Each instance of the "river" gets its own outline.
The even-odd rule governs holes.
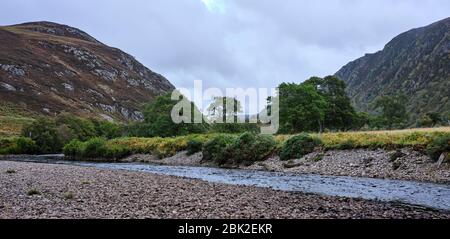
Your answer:
[[[237,185],[243,185],[261,187],[266,187],[278,190],[296,192],[311,193],[332,196],[337,196],[385,201],[394,201],[403,203],[423,206],[431,208],[446,210],[450,210],[450,185],[410,181],[353,177],[339,176],[329,176],[306,174],[295,174],[275,172],[242,170],[201,167],[175,166],[164,166],[148,164],[128,163],[106,163],[76,162],[60,160],[61,155],[39,156],[32,156],[13,160],[32,162],[65,164],[105,169],[139,171],[148,173],[182,177],[202,180],[210,182]]]

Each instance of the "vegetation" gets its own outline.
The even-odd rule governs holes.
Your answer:
[[[324,78],[313,77],[303,83],[307,85],[312,85],[315,89],[322,96],[326,103],[324,110],[324,117],[322,122],[320,122],[321,131],[325,128],[331,130],[338,130],[345,131],[354,128],[359,128],[358,116],[355,110],[351,104],[351,102],[345,91],[346,85],[343,81],[334,76],[328,76]]]
[[[409,118],[406,107],[407,97],[403,94],[399,94],[392,96],[384,96],[375,101],[374,109],[381,109],[382,115],[378,116],[377,122],[379,127],[387,127],[388,129],[397,128],[402,128],[406,127]]]
[[[280,152],[280,159],[284,161],[301,158],[305,155],[313,152],[315,148],[321,144],[320,139],[312,136],[308,134],[302,133],[304,134],[296,135],[291,137],[284,143]]]
[[[29,113],[24,109],[19,106],[15,106],[1,101],[0,106],[0,137],[8,137],[19,136],[22,128],[32,123],[34,119],[33,115]]]
[[[203,156],[202,160],[206,162],[214,162],[219,165],[222,165],[228,162],[231,152],[229,148],[229,146],[233,145],[236,139],[236,137],[231,135],[219,135],[204,144],[202,152]]]
[[[75,139],[65,146],[63,149],[64,154],[75,159],[88,158],[97,158],[114,159],[118,159],[123,158],[131,154],[131,150],[123,145],[111,143],[103,138],[93,138],[85,142],[81,142]]]
[[[428,144],[427,151],[432,160],[438,161],[439,157],[443,154],[447,154],[447,159],[450,152],[450,134],[445,134],[440,136],[436,137]]]
[[[9,168],[6,172],[6,174],[16,174],[17,173],[16,170],[10,169]]]
[[[31,139],[23,137],[14,137],[10,138],[0,138],[0,155],[3,154],[32,154],[37,153],[38,149],[35,142]]]
[[[178,124],[173,122],[171,115],[172,110],[177,103],[178,102],[171,99],[171,93],[158,97],[152,102],[147,104],[144,109],[144,122],[140,123],[136,123],[133,127],[135,127],[139,130],[132,130],[130,136],[149,137],[168,137],[207,132],[206,131],[206,124],[195,124],[183,122]],[[191,114],[192,118],[196,114],[201,114],[193,103],[189,102],[191,105]]]
[[[327,103],[324,98],[312,85],[306,84],[288,84],[284,83],[279,86],[280,120],[280,133],[294,133],[308,131],[319,131],[322,127],[322,123],[325,117],[325,110]]]
[[[41,192],[36,189],[30,189],[27,193],[28,196],[41,195]]]
[[[376,116],[354,110],[345,92],[345,84],[335,77],[330,76],[323,78],[314,77],[301,84],[281,84],[279,88],[280,104],[280,129],[285,135],[270,136],[258,135],[258,124],[214,123],[215,121],[226,120],[230,117],[236,120],[241,107],[240,102],[233,98],[217,98],[209,108],[209,117],[216,117],[212,124],[203,124],[173,123],[170,113],[177,101],[173,101],[170,94],[163,95],[145,106],[143,122],[137,122],[126,125],[92,119],[85,119],[64,113],[52,118],[37,118],[22,128],[22,136],[0,138],[0,154],[35,154],[64,152],[67,156],[77,159],[95,158],[112,159],[119,159],[135,153],[153,154],[161,158],[172,156],[178,152],[186,150],[189,155],[202,151],[204,161],[214,162],[219,165],[231,165],[248,164],[263,160],[277,151],[282,160],[300,158],[309,153],[319,146],[325,150],[336,149],[374,148],[397,149],[411,147],[428,152],[433,159],[448,151],[450,128],[405,130],[401,131],[371,131],[349,132],[347,130],[363,128],[392,128],[403,127],[408,118],[403,105],[405,99],[402,95],[381,97],[374,106],[380,110],[380,114]],[[444,116],[436,113],[428,113],[423,121],[423,125],[438,125],[447,120]],[[186,101],[192,110],[191,114],[201,114],[193,103]],[[234,102],[234,107],[227,109],[227,102]],[[292,136],[293,132],[302,134]]]
[[[197,140],[189,140],[187,144],[187,155],[192,155],[196,153],[201,152],[203,147],[203,143]]]
[[[261,161],[265,159],[273,153],[276,148],[277,144],[273,137],[269,135],[259,135],[252,133],[247,132],[241,135],[236,139],[234,143],[228,146],[227,151],[228,160],[237,165],[243,164],[245,165],[249,165],[257,161]]]

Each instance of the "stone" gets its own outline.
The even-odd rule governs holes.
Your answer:
[[[9,84],[2,82],[0,82],[0,86],[1,86],[7,90],[10,91],[16,91],[17,89],[13,86]]]
[[[439,169],[442,165],[444,163],[449,159],[447,159],[448,157],[448,153],[444,153],[446,152],[442,153],[438,160],[437,165]]]

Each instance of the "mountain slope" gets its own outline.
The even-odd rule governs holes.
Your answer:
[[[31,112],[39,114],[54,115],[61,112],[69,112],[83,116],[100,117],[111,120],[113,119],[121,121],[138,120],[142,118],[140,110],[141,104],[152,100],[157,96],[174,89],[173,85],[162,76],[150,70],[137,61],[131,56],[117,49],[106,46],[81,30],[67,26],[49,22],[35,22],[11,26],[0,27],[0,100],[1,104],[17,105]]]
[[[409,102],[407,107],[412,116],[412,122],[417,121],[418,116],[431,111],[450,113],[450,17],[428,26],[408,31],[396,37],[386,45],[383,50],[373,54],[368,54],[348,64],[338,71],[335,75],[347,82],[349,95],[357,108],[364,111],[372,111],[371,103],[375,101],[377,97],[384,95],[390,95],[402,92],[408,96]]]

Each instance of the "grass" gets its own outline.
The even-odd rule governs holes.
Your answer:
[[[0,137],[5,137],[16,136],[20,135],[21,131],[23,127],[30,124],[34,121],[33,116],[29,113],[27,113],[25,109],[23,109],[18,106],[13,106],[8,104],[2,103],[0,106]]]
[[[63,198],[67,200],[70,200],[74,198],[75,196],[76,195],[72,192],[67,192],[63,194]]]
[[[27,193],[28,196],[39,195],[41,195],[41,192],[36,189],[30,189]]]
[[[314,134],[315,137],[318,137],[322,140],[324,148],[329,149],[370,148],[383,148],[388,149],[413,148],[417,150],[424,150],[434,138],[445,135],[450,135],[450,127],[441,127],[443,128],[421,129],[411,129],[405,130],[383,131],[356,132],[336,133],[328,133],[320,135]]]
[[[16,170],[12,169],[8,169],[6,172],[6,174],[15,174],[18,172]]]

